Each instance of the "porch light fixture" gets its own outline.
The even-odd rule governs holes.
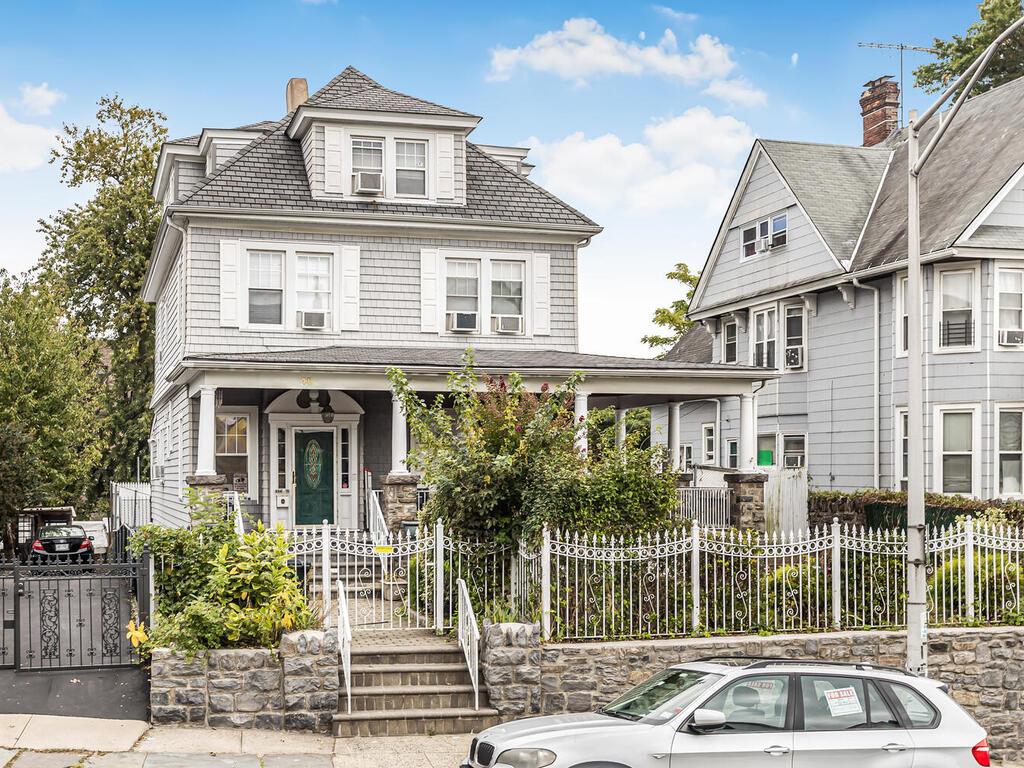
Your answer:
[[[335,413],[332,407],[329,404],[322,407],[320,414],[321,418],[325,424],[330,424],[334,421]]]

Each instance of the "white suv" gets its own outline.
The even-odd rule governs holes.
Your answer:
[[[971,768],[990,765],[986,732],[948,695],[946,685],[893,668],[873,665],[738,657],[710,657],[664,670],[594,713],[558,715],[523,719],[485,730],[473,742],[464,768],[768,768]]]

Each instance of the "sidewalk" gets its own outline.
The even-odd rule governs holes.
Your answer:
[[[175,768],[391,768],[397,765],[428,768],[457,768],[467,754],[471,736],[422,736],[339,739],[321,735],[249,730],[228,730],[166,727],[150,728],[146,722],[32,715],[0,715],[0,768]]]

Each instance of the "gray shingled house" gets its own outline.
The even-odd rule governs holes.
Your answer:
[[[902,488],[906,475],[906,312],[922,311],[924,326],[926,488],[984,498],[1020,496],[1024,487],[1022,422],[1024,418],[1024,120],[1024,78],[969,99],[922,178],[923,295],[906,296],[906,146],[897,125],[898,88],[889,78],[868,82],[861,99],[866,146],[856,147],[761,140],[755,141],[691,302],[690,318],[700,322],[666,357],[677,362],[767,366],[781,375],[756,392],[757,443],[743,445],[736,397],[658,406],[653,413],[658,439],[668,441],[669,422],[678,422],[680,461],[725,466],[806,467],[813,489]]]
[[[270,521],[292,527],[330,521],[353,529],[365,524],[366,468],[378,487],[387,476],[404,473],[409,438],[404,416],[391,394],[385,369],[399,365],[423,394],[445,390],[447,374],[471,345],[481,368],[497,375],[519,370],[532,388],[582,370],[587,382],[577,396],[576,411],[611,405],[622,410],[662,401],[746,394],[773,372],[745,365],[706,362],[680,363],[578,353],[577,289],[580,252],[601,229],[593,221],[530,181],[526,148],[477,145],[467,140],[480,117],[389,90],[350,66],[310,97],[303,79],[288,83],[286,117],[230,129],[207,128],[197,135],[165,143],[153,191],[166,204],[143,295],[156,305],[156,355],[151,448],[154,516],[172,525],[186,520],[182,498],[188,483],[237,489]]]

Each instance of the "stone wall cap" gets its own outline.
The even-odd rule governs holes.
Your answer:
[[[220,474],[214,475],[187,475],[185,479],[186,483],[191,486],[214,486],[225,485],[227,481],[226,475]]]
[[[768,477],[766,473],[756,472],[738,472],[736,473],[728,473],[723,475],[724,480],[728,483],[766,483]]]
[[[384,482],[388,484],[397,485],[406,485],[419,484],[420,480],[420,474],[406,472],[400,473],[393,472],[386,475]]]

